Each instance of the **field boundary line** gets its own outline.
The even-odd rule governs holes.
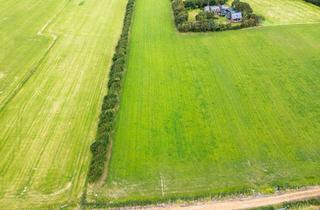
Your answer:
[[[69,0],[53,17],[49,19],[41,29],[37,32],[36,36],[50,37],[52,40],[51,44],[48,47],[45,51],[41,58],[40,58],[38,62],[36,62],[34,67],[23,77],[21,81],[3,100],[1,105],[0,103],[0,112],[4,109],[7,104],[16,96],[21,89],[35,73],[39,67],[51,50],[57,41],[58,39],[58,35],[50,31],[49,30],[46,34],[45,31],[53,21],[57,19],[57,18],[63,11],[69,3]]]
[[[127,208],[132,209],[159,210],[167,209],[170,210],[186,210],[184,209],[209,210],[213,209],[218,210],[222,210],[249,209],[262,207],[269,206],[280,205],[285,203],[289,203],[302,201],[306,201],[312,199],[320,199],[320,186],[312,186],[303,189],[286,191],[270,195],[258,195],[246,197],[237,197],[229,199],[218,200],[204,201],[194,201],[182,203],[173,203],[165,204],[167,203],[160,204],[153,206],[144,206],[146,207],[138,206],[134,207],[134,206]]]
[[[123,20],[122,30],[112,58],[112,62],[109,73],[109,79],[107,83],[107,92],[103,99],[97,127],[95,141],[91,144],[90,148],[92,156],[87,176],[87,183],[94,185],[94,183],[103,184],[104,179],[107,179],[109,164],[109,160],[112,156],[112,148],[110,144],[113,140],[116,127],[116,123],[119,113],[121,99],[126,71],[127,52],[133,13],[134,10],[135,0],[129,0],[127,3]]]
[[[176,30],[176,33],[181,36],[187,36],[192,35],[190,36],[197,34],[199,35],[203,34],[220,33],[228,32],[233,31],[240,31],[251,30],[255,30],[263,28],[276,27],[286,26],[305,25],[320,25],[320,22],[314,22],[310,23],[297,23],[279,24],[261,25],[260,25],[253,27],[249,27],[236,30],[217,31],[197,32],[188,32],[186,33],[182,32],[178,32],[180,31]]]
[[[249,28],[245,28],[242,30],[247,30],[257,28],[272,27],[282,26],[301,25],[316,25],[320,24],[320,21],[316,21],[318,22],[301,23],[286,23],[280,24],[282,23],[276,24],[265,25],[261,25],[254,27]]]

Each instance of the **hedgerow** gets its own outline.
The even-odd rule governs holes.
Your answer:
[[[222,5],[226,3],[228,1],[226,0],[186,0],[184,1],[185,7],[185,8],[192,9],[198,8],[202,8],[207,5],[209,4],[212,5]]]
[[[318,6],[320,6],[320,0],[304,0],[307,2],[314,4]]]
[[[107,85],[108,89],[107,95],[104,97],[99,118],[95,141],[90,147],[92,155],[92,159],[90,165],[88,176],[88,182],[92,183],[98,180],[102,176],[105,167],[108,149],[113,133],[114,125],[117,113],[119,109],[120,98],[122,89],[122,82],[125,72],[125,65],[128,43],[129,33],[131,22],[134,6],[134,0],[129,0],[126,7],[126,11],[121,35],[115,50],[109,75],[109,80]]]

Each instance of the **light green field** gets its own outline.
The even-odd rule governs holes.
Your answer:
[[[263,25],[273,25],[278,24],[276,25],[295,24],[316,23],[320,23],[320,16],[319,7],[313,4],[307,3],[303,0],[272,0],[268,1],[262,0],[264,1],[258,0],[243,0],[250,3],[255,13],[261,15],[266,19]]]
[[[78,203],[83,189],[90,159],[90,145],[94,137],[102,97],[105,93],[108,70],[113,52],[121,30],[126,0],[48,0],[44,1],[30,0],[0,0],[0,138],[0,209],[8,209],[50,206],[54,205],[63,206],[67,204]]]
[[[161,199],[166,197],[179,196],[205,195],[220,193],[232,193],[247,189],[262,192],[272,192],[275,186],[290,187],[305,185],[320,184],[320,91],[320,24],[292,25],[253,28],[219,33],[206,33],[178,34],[173,24],[171,7],[169,0],[137,0],[131,36],[127,75],[121,102],[121,106],[108,174],[108,178],[104,186],[90,189],[89,198],[93,200],[120,202],[145,199]],[[303,7],[307,14],[311,14],[306,22],[318,22],[320,13],[320,9],[298,1],[272,0],[260,0],[259,11],[264,12],[271,1],[280,10],[285,8],[283,2],[289,2],[295,16],[279,20],[276,14],[265,15],[273,24],[294,23],[301,19],[299,8]],[[258,1],[250,0],[256,10]]]

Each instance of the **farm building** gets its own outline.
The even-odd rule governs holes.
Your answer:
[[[238,12],[232,9],[233,8],[230,8],[226,9],[226,17],[231,20],[234,21],[241,21],[242,19],[242,13],[240,12]]]
[[[242,20],[242,13],[240,12],[235,11],[233,8],[228,7],[224,5],[220,6],[213,6],[207,5],[209,6],[205,6],[204,9],[205,12],[212,12],[216,14],[216,15],[225,16],[229,19],[236,22]]]
[[[226,10],[230,8],[224,5],[223,5],[218,7],[220,7],[220,14],[221,16],[225,16],[226,14]]]
[[[219,14],[220,12],[220,7],[218,6],[208,6],[210,5],[204,7],[204,9],[205,12],[214,12],[215,14]]]

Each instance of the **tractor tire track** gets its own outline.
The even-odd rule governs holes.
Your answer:
[[[48,37],[52,39],[51,43],[43,55],[35,65],[35,67],[30,70],[24,77],[20,83],[5,97],[3,101],[0,105],[0,114],[6,106],[19,92],[22,88],[29,80],[35,73],[38,69],[51,50],[54,46],[58,39],[58,35],[51,31],[45,32],[48,27],[52,24],[64,10],[66,8],[70,1],[68,1],[52,18],[48,20],[44,26],[38,31],[36,35],[39,36],[44,37]]]

